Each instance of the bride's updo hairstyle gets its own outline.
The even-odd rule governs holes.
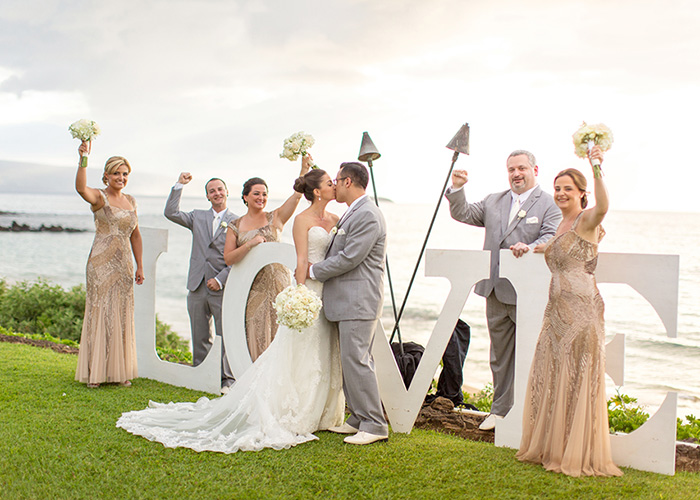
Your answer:
[[[578,189],[583,192],[583,196],[581,198],[581,208],[585,209],[587,205],[587,182],[585,177],[579,170],[572,168],[568,168],[558,173],[554,180],[555,183],[558,178],[565,176],[569,176]]]
[[[297,178],[294,183],[294,190],[297,192],[302,193],[307,200],[313,202],[315,197],[314,190],[321,187],[322,182],[321,180],[326,173],[323,169],[312,169],[303,176]]]
[[[119,167],[123,165],[127,167],[128,173],[131,173],[131,168],[129,162],[124,158],[120,156],[111,156],[107,161],[105,165],[103,174],[102,179],[103,184],[108,185],[107,176],[115,173]]]

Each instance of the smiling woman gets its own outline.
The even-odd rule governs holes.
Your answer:
[[[268,186],[262,178],[254,177],[245,182],[241,196],[248,209],[246,214],[241,217],[228,227],[224,255],[225,263],[230,265],[240,262],[252,248],[264,242],[279,241],[284,225],[294,213],[301,198],[301,193],[296,191],[278,208],[270,212],[264,211],[268,198]],[[272,305],[278,293],[290,284],[290,273],[282,264],[270,264],[260,271],[252,284],[246,307],[246,335],[251,358],[254,362],[270,344],[274,338],[277,330],[276,314]],[[313,162],[309,154],[302,158],[301,176],[308,172]]]
[[[95,389],[103,382],[118,383],[127,387],[131,385],[130,379],[137,376],[134,324],[134,308],[133,283],[141,284],[144,279],[142,261],[142,241],[139,229],[134,198],[121,192],[127,183],[131,168],[129,163],[124,157],[114,156],[107,160],[102,179],[106,189],[96,189],[87,186],[86,175],[88,143],[82,142],[79,151],[81,158],[76,176],[76,190],[84,200],[90,203],[94,216],[96,232],[86,269],[87,295],[78,362],[75,379]],[[131,257],[132,251],[137,265],[135,274]]]

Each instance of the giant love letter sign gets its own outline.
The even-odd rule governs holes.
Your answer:
[[[394,432],[410,433],[454,327],[474,284],[488,276],[490,255],[488,251],[450,250],[427,250],[425,275],[446,277],[450,284],[450,290],[408,391],[400,375],[381,321],[377,325],[373,350],[381,397]],[[514,406],[506,417],[497,423],[495,445],[517,448],[520,440],[523,402],[530,366],[546,303],[550,274],[541,255],[528,254],[516,260],[509,250],[501,250],[501,276],[510,280],[518,293]],[[160,254],[167,250],[167,230],[141,227],[144,244],[144,270],[148,278],[143,285],[135,288],[135,316],[137,353],[140,376],[211,393],[219,393],[221,341],[218,337],[205,361],[196,367],[161,361],[155,350],[155,294],[156,262]],[[676,337],[678,296],[679,257],[670,255],[612,254],[601,253],[595,278],[600,283],[626,283],[640,293],[657,311],[669,336]],[[267,243],[253,249],[242,263],[232,266],[223,297],[223,326],[228,358],[234,375],[238,378],[252,363],[247,348],[244,318],[248,293],[253,280],[261,268],[270,263],[280,263],[292,269],[296,263],[293,246],[281,243]],[[614,461],[619,465],[672,475],[675,470],[676,393],[670,392],[659,410],[641,427],[628,435],[610,436]],[[606,347],[606,371],[619,386],[623,383],[624,353],[624,336],[618,334]]]

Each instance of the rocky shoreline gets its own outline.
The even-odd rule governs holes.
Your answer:
[[[0,226],[0,232],[48,232],[57,233],[61,232],[74,233],[81,233],[87,231],[84,229],[80,229],[60,226],[60,225],[45,226],[43,223],[40,227],[31,227],[26,224],[19,224],[14,220],[10,226]]]

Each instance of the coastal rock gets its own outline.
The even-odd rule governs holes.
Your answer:
[[[60,226],[60,225],[45,226],[44,224],[37,228],[33,228],[26,224],[19,224],[14,220],[10,226],[0,226],[0,231],[7,232],[64,232],[73,233],[84,232],[87,230]]]
[[[483,431],[478,428],[487,415],[480,412],[454,410],[454,404],[449,399],[438,397],[432,402],[422,408],[415,422],[415,427],[434,430],[459,436],[470,440],[494,443],[494,431]]]

